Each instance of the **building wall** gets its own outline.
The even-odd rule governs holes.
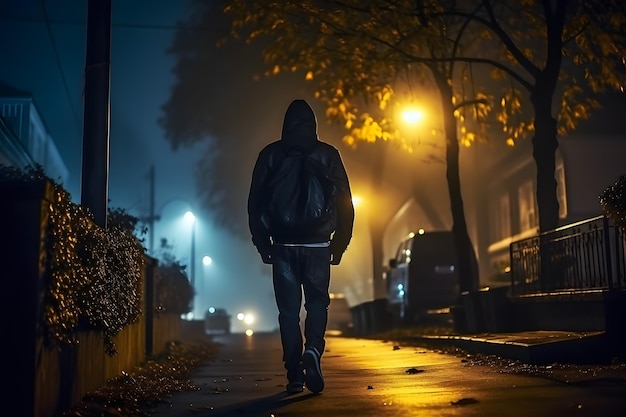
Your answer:
[[[27,166],[41,165],[47,176],[60,183],[65,183],[69,176],[69,172],[63,160],[53,139],[48,133],[44,123],[38,112],[32,99],[28,97],[0,97],[0,116],[4,129],[0,129],[0,135],[2,139],[0,149],[0,160],[3,164],[23,168]]]

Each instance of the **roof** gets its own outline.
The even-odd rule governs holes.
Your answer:
[[[0,97],[9,98],[32,98],[32,93],[24,91],[4,83],[0,80]]]

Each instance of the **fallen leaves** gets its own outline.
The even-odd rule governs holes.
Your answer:
[[[455,406],[463,406],[473,404],[475,404],[479,402],[475,399],[470,397],[471,398],[463,398],[457,401],[452,401],[451,404]]]

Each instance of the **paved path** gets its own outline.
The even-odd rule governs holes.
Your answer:
[[[508,374],[497,367],[483,366],[470,366],[462,357],[417,347],[396,346],[392,343],[373,340],[329,337],[322,363],[326,384],[324,392],[318,395],[307,392],[288,397],[284,391],[285,377],[278,334],[268,333],[248,337],[238,334],[214,337],[216,341],[223,344],[214,362],[197,370],[192,376],[193,382],[201,388],[197,391],[176,393],[153,412],[153,417],[208,416],[273,416],[277,417],[300,416],[332,417],[337,416],[499,416],[549,417],[560,416],[626,416],[626,384],[624,380],[612,380],[593,383],[566,383],[534,376]]]

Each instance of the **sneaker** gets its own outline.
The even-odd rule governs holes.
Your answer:
[[[304,383],[302,382],[296,381],[298,382],[291,382],[286,385],[286,390],[288,394],[295,394],[303,392],[304,388]]]
[[[320,366],[320,354],[317,349],[313,348],[305,349],[302,359],[305,369],[305,384],[310,391],[314,393],[318,393],[322,391],[324,387],[324,381]]]

